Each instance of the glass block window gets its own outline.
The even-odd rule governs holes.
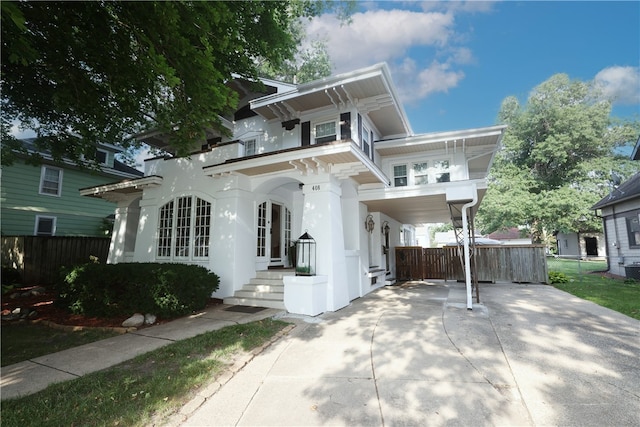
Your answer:
[[[315,144],[320,143],[336,141],[337,139],[337,130],[336,121],[329,121],[331,122],[326,122],[315,125]]]
[[[43,166],[41,171],[40,194],[59,196],[61,195],[62,174],[62,170],[60,169],[47,166]]]
[[[398,187],[401,186],[406,186],[408,185],[407,166],[405,165],[397,165],[393,167],[394,173],[394,186]]]
[[[422,162],[413,164],[414,184],[417,185],[427,184],[429,182],[428,175],[428,162]]]

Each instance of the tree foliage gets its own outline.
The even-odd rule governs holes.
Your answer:
[[[610,118],[611,104],[600,99],[596,90],[590,83],[570,80],[567,75],[558,73],[532,90],[525,106],[521,106],[515,97],[508,97],[503,101],[499,115],[499,121],[508,125],[501,150],[497,155],[490,176],[490,185],[479,212],[478,221],[484,233],[516,226],[527,226],[539,242],[556,231],[571,232],[601,230],[601,223],[590,208],[611,190],[611,173],[615,172],[624,177],[630,177],[638,168],[628,158],[617,153],[617,149],[636,141],[640,127],[637,122],[621,122]]]
[[[299,42],[299,19],[313,17],[331,8],[348,17],[352,6],[348,3],[306,0],[284,1],[218,1],[214,2],[160,1],[138,2],[110,1],[80,2],[2,2],[2,69],[2,120],[3,162],[11,161],[11,126],[18,122],[23,129],[35,129],[40,147],[50,150],[56,159],[64,157],[77,161],[84,155],[91,155],[97,142],[130,143],[134,134],[149,128],[157,129],[170,135],[170,142],[178,155],[189,152],[195,141],[201,140],[207,128],[223,131],[219,117],[235,108],[238,96],[224,84],[235,73],[247,78],[257,78],[257,62],[267,60],[275,69],[294,56]]]

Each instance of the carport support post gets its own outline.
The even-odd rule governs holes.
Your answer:
[[[472,293],[471,276],[470,250],[469,245],[469,232],[467,210],[477,203],[477,192],[475,192],[473,200],[467,204],[463,205],[462,212],[463,237],[464,247],[465,278],[466,290],[467,309],[472,311],[473,305],[472,299],[473,299]]]

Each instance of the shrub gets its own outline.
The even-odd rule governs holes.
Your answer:
[[[13,285],[21,283],[22,278],[19,270],[13,267],[3,266],[1,269],[1,274],[0,278],[2,285]]]
[[[59,289],[59,302],[74,313],[95,316],[106,316],[127,315],[135,312],[150,313],[166,318],[188,314],[205,306],[212,292],[218,289],[219,277],[202,266],[179,264],[139,263],[105,264],[90,263],[75,267],[65,272],[63,281]]]
[[[549,280],[551,284],[560,283],[567,283],[569,282],[569,278],[563,273],[562,272],[550,271],[549,274]]]

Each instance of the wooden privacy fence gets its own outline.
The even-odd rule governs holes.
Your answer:
[[[20,271],[23,284],[28,285],[37,284],[46,285],[54,283],[58,280],[61,267],[87,263],[95,256],[100,263],[105,263],[109,250],[110,238],[96,237],[55,237],[32,236],[2,236],[2,266],[15,268]]]
[[[522,283],[548,283],[548,272],[544,245],[490,245],[485,246],[476,246],[474,254],[476,262],[478,280],[482,282],[489,282],[504,281]],[[445,280],[464,280],[464,273],[458,252],[458,248],[454,246],[441,248],[403,247],[396,247],[396,276],[398,280],[444,279]]]

